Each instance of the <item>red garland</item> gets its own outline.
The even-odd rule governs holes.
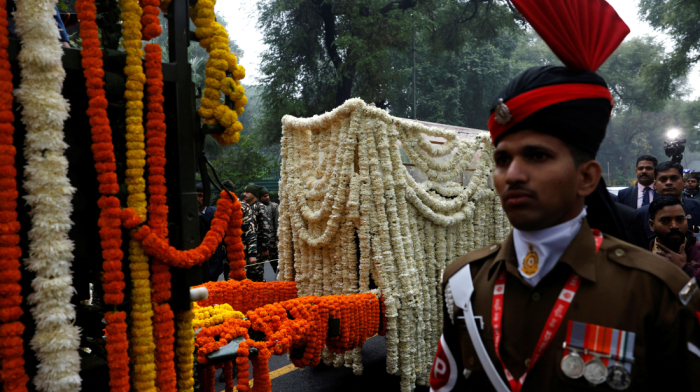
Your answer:
[[[239,281],[244,280],[246,277],[245,267],[246,263],[244,249],[241,236],[243,233],[241,228],[243,215],[242,216],[241,203],[237,199],[233,206],[233,213],[226,229],[225,243],[226,243],[227,256],[231,270],[229,276],[233,279]]]
[[[116,164],[110,124],[107,114],[108,102],[105,95],[103,62],[97,25],[95,21],[97,11],[93,0],[78,0],[75,7],[82,25],[80,31],[83,48],[81,52],[89,102],[87,113],[90,120],[93,145],[92,149],[99,182],[99,191],[102,195],[98,201],[98,205],[101,211],[98,222],[102,249],[104,275],[103,279],[104,299],[106,304],[117,305],[123,303],[125,283],[122,268],[123,251],[121,251],[122,239],[121,225],[123,212],[120,207],[120,201],[114,196],[119,190],[116,173]],[[125,312],[106,312],[105,317],[107,324],[107,353],[110,377],[111,392],[129,392],[129,367],[128,344]]]
[[[150,40],[161,35],[162,30],[158,16],[160,12],[159,8],[161,4],[160,0],[140,0],[139,2],[143,10],[143,13],[141,18],[142,32],[142,40]]]
[[[17,190],[15,162],[16,149],[13,145],[14,128],[12,124],[14,117],[12,110],[13,100],[12,93],[13,89],[12,76],[7,49],[9,45],[7,23],[6,0],[0,0],[0,323],[0,363],[1,367],[0,376],[4,391],[27,391],[26,384],[29,380],[24,368],[22,332],[24,332],[24,325],[18,320],[23,313],[20,306],[22,301],[20,281],[21,277],[20,266],[21,249],[18,245],[20,225],[17,219]]]

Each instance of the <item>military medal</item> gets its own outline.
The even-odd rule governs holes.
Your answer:
[[[562,371],[566,376],[570,378],[575,379],[579,378],[584,375],[585,363],[581,357],[577,352],[573,351],[564,357],[561,362],[561,367]]]
[[[534,275],[539,269],[538,265],[539,263],[539,258],[532,245],[529,244],[529,251],[526,255],[523,261],[522,272],[528,276]]]
[[[597,385],[604,383],[607,379],[608,374],[607,367],[603,363],[599,357],[595,357],[586,364],[584,371],[584,378],[592,384]]]
[[[607,383],[612,389],[617,390],[625,390],[630,386],[631,382],[631,377],[629,371],[625,367],[618,365],[614,365],[608,369]]]

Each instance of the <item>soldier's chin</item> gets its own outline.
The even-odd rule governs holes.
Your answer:
[[[546,215],[531,207],[529,208],[506,208],[505,211],[508,218],[512,226],[522,231],[531,231],[544,229],[552,226],[546,218]]]

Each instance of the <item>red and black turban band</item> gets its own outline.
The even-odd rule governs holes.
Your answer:
[[[595,154],[603,140],[613,105],[612,97],[605,81],[595,72],[615,50],[630,31],[611,6],[604,0],[512,0],[514,5],[565,65],[561,67],[550,66],[531,68],[518,76],[501,91],[492,104],[488,127],[495,145],[504,136],[526,128],[552,135],[585,151]]]

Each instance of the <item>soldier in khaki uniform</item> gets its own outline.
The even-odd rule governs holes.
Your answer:
[[[601,178],[601,166],[593,159],[603,139],[613,101],[604,80],[593,72],[617,46],[629,31],[605,0],[512,0],[514,4],[567,67],[545,67],[529,69],[512,81],[498,96],[488,125],[496,148],[494,182],[505,211],[514,228],[507,240],[469,253],[448,266],[444,274],[444,328],[430,377],[431,391],[582,391],[586,390],[683,391],[700,390],[700,297],[695,280],[689,280],[682,270],[658,256],[622,241],[628,236]],[[556,23],[556,16],[605,24],[605,39],[594,40],[592,47],[574,48],[560,38],[576,36],[576,27],[590,35],[598,30],[595,24],[584,29],[574,23]],[[604,10],[605,20],[571,14],[571,10]],[[555,24],[572,30],[555,34],[547,29]],[[598,53],[598,59],[581,68],[592,56],[586,56],[589,49]],[[595,42],[607,45],[603,56],[595,47]]]

